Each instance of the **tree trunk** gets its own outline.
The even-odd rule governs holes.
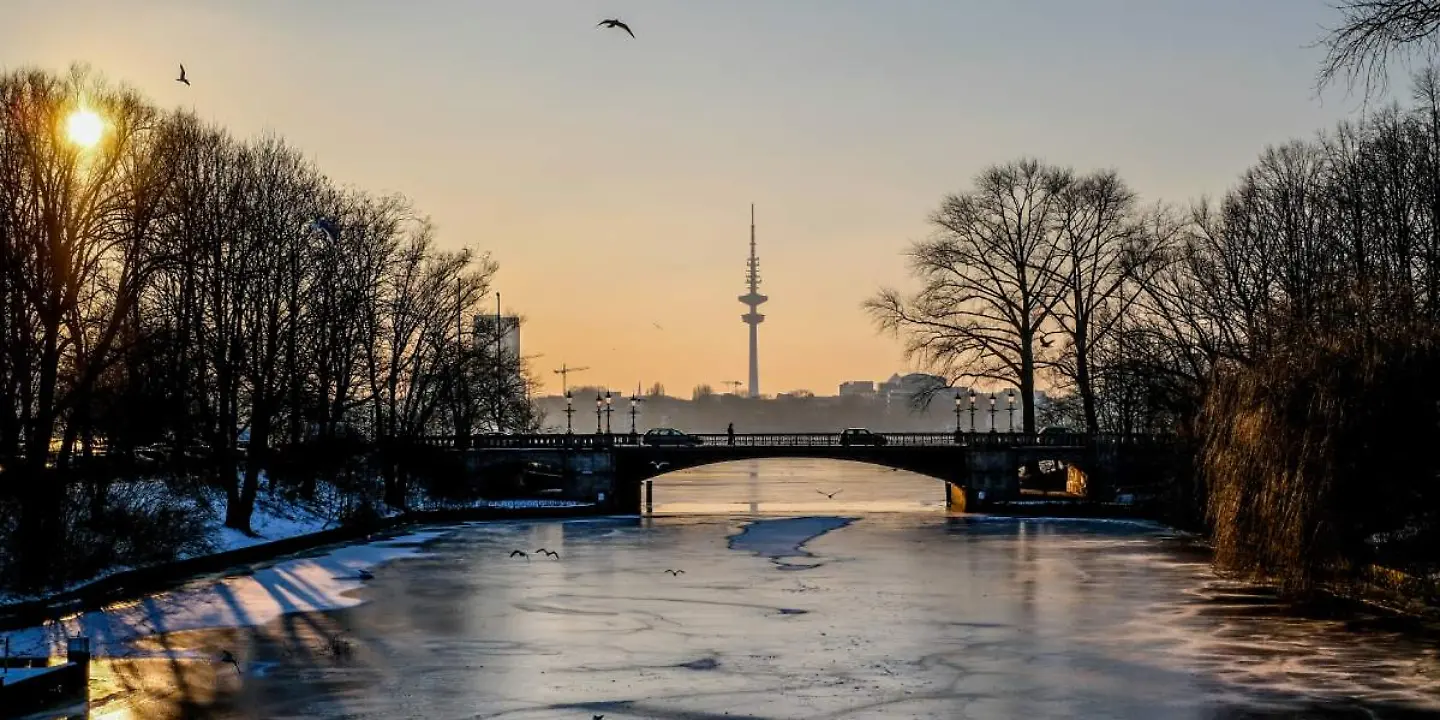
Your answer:
[[[1076,345],[1076,381],[1081,398],[1086,427],[1086,432],[1093,435],[1099,431],[1098,422],[1097,404],[1088,361],[1088,347],[1083,338],[1083,333],[1077,332]]]
[[[1024,350],[1022,352],[1019,382],[1023,408],[1023,433],[1032,434],[1036,433],[1035,410],[1035,364],[1032,351]]]
[[[52,323],[48,321],[44,330],[36,405],[27,442],[27,464],[35,468],[44,469],[48,458],[55,425],[55,395],[58,373],[58,343],[59,325],[58,320]]]
[[[269,452],[269,442],[272,425],[272,411],[268,400],[263,400],[254,406],[250,431],[250,437],[243,479],[240,485],[237,498],[239,506],[227,507],[227,526],[251,534],[250,523],[256,498],[258,494],[260,472],[266,468]]]

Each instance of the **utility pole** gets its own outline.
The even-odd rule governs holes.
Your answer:
[[[466,436],[473,431],[469,418],[468,395],[465,368],[465,359],[463,309],[463,279],[457,276],[457,302],[456,306],[457,334],[456,349],[457,353],[454,366],[454,379],[456,389],[455,428],[459,447],[468,447],[469,438],[460,436]],[[467,419],[462,423],[462,417]]]
[[[495,358],[496,382],[494,398],[494,414],[497,433],[503,432],[502,412],[504,388],[504,377],[501,339],[503,333],[502,329],[501,302],[500,293],[497,289],[496,294],[495,339]]]

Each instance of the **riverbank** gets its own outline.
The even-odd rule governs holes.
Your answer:
[[[172,589],[201,576],[241,566],[265,562],[297,553],[417,526],[475,521],[518,519],[564,519],[597,515],[602,513],[594,504],[529,501],[525,504],[494,503],[474,503],[466,506],[436,507],[394,515],[362,525],[337,527],[297,534],[267,542],[253,542],[215,552],[150,566],[120,570],[61,592],[0,605],[0,632],[45,624],[62,618]]]

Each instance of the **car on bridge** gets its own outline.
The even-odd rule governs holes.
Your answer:
[[[645,433],[642,438],[642,444],[652,446],[698,446],[703,444],[703,440],[695,435],[688,434],[672,428],[652,428]]]
[[[841,433],[839,441],[842,446],[855,446],[859,445],[878,446],[883,446],[887,444],[887,440],[884,436],[873,433],[867,429],[861,428],[848,428]]]

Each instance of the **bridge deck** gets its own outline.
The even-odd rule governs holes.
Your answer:
[[[965,446],[987,448],[1079,448],[1091,445],[1133,445],[1162,444],[1169,441],[1168,436],[1131,434],[1125,435],[1045,434],[991,433],[879,433],[889,447],[946,447]],[[670,448],[686,446],[643,444],[644,436],[628,434],[554,434],[488,434],[457,438],[453,436],[436,436],[421,438],[424,444],[440,447],[479,449],[518,449],[547,448],[592,449],[638,447]],[[729,435],[719,434],[691,434],[704,447],[789,448],[804,447],[841,447],[841,433],[754,433]]]

